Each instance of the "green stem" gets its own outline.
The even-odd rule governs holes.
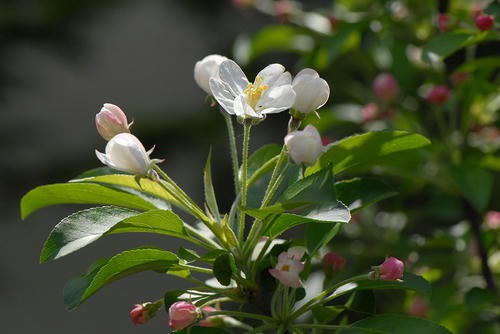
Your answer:
[[[272,187],[264,198],[262,204],[261,203],[261,208],[263,208],[267,206],[271,200],[274,194],[278,188],[281,182],[285,176],[289,169],[291,165],[288,163],[287,164],[276,181],[274,183]]]
[[[245,123],[244,126],[243,153],[242,151],[242,165],[241,170],[242,168],[241,190],[242,194],[241,203],[241,208],[244,209],[246,205],[247,187],[247,179],[248,147],[251,124]],[[239,235],[239,242],[242,246],[244,237],[245,217],[246,217],[245,212],[241,210],[240,214]]]
[[[260,252],[256,259],[252,264],[251,271],[251,281],[254,281],[255,279],[257,267],[261,260],[264,256],[271,243],[274,238],[268,238],[266,242]]]
[[[289,320],[290,321],[295,319],[302,314],[306,312],[313,307],[317,305],[314,305],[319,302],[324,303],[338,296],[329,297],[323,300],[322,299],[329,294],[332,293],[340,287],[346,284],[357,281],[364,280],[368,279],[369,274],[363,274],[361,275],[355,276],[338,283],[329,288],[325,290],[317,296],[313,298],[306,303],[292,314]]]
[[[251,331],[247,332],[248,333],[258,333],[264,331],[270,330],[277,327],[277,325],[273,323],[271,324],[266,324],[255,328]]]
[[[239,311],[232,311],[225,310],[221,311],[218,311],[210,312],[210,316],[215,315],[226,315],[230,316],[237,317],[252,319],[264,321],[270,323],[274,323],[277,321],[276,320],[270,317],[262,315],[252,313],[248,313]]]
[[[234,129],[231,117],[226,111],[221,111],[225,119],[229,138],[231,153],[232,162],[233,168],[233,172],[235,188],[235,194],[237,195],[240,191],[240,185],[238,180],[239,168],[239,164],[238,160],[236,143]]]
[[[216,243],[200,234],[199,233],[196,229],[188,224],[185,223],[184,226],[188,231],[188,233],[194,236],[199,239],[190,238],[186,240],[188,240],[203,247],[210,249],[220,249],[220,246]]]
[[[370,333],[384,334],[386,332],[382,331],[376,330],[357,327],[346,326],[336,325],[314,324],[295,324],[297,325],[290,326],[290,330],[294,331],[292,330],[295,328],[309,328],[326,329],[337,330],[356,331]]]
[[[273,171],[272,175],[265,193],[263,200],[261,204],[262,209],[265,205],[265,201],[269,194],[273,186],[277,176],[280,168],[285,158],[286,158],[285,145],[282,148],[278,157],[278,160]]]
[[[201,267],[184,264],[179,263],[176,265],[180,267],[186,269],[195,271],[209,274],[213,274],[213,270],[212,269],[204,268]]]
[[[262,176],[263,171],[267,170],[271,165],[275,164],[278,159],[279,159],[280,155],[278,155],[269,160],[263,165],[249,178],[247,182],[247,186],[251,186],[254,182]]]

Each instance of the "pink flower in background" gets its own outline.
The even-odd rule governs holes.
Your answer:
[[[301,287],[301,284],[299,274],[304,268],[304,264],[299,260],[291,258],[287,252],[282,252],[278,258],[278,262],[275,268],[269,269],[269,273],[283,284],[290,287],[297,288]]]
[[[378,268],[379,275],[381,280],[395,280],[399,279],[403,276],[404,270],[404,263],[398,259],[394,257],[388,257]]]
[[[105,103],[95,118],[96,126],[99,133],[105,140],[109,140],[119,133],[129,133],[129,125],[125,113],[117,106],[109,103]]]
[[[397,81],[392,74],[385,72],[379,74],[374,80],[373,85],[373,89],[376,95],[381,101],[386,102],[390,102],[396,99],[399,94],[399,85]]]
[[[426,97],[427,101],[433,104],[440,105],[438,104],[442,104],[445,102],[449,99],[449,90],[447,86],[441,85],[435,85],[429,92]]]
[[[409,316],[424,318],[426,317],[429,311],[429,304],[427,300],[422,297],[418,296],[416,296],[413,300],[408,311]]]
[[[331,274],[336,272],[340,270],[345,266],[346,260],[335,252],[329,252],[324,256],[323,261],[323,263],[324,269],[327,274]]]
[[[441,32],[445,32],[449,30],[450,19],[449,18],[447,13],[440,13],[438,16],[438,27]]]
[[[135,308],[130,312],[130,316],[134,324],[138,325],[139,324],[143,324],[147,322],[148,322],[149,318],[147,312],[149,309],[149,307],[145,307],[144,305],[140,304],[135,304]]]
[[[500,212],[496,211],[488,211],[486,214],[485,218],[485,222],[488,227],[492,229],[496,229],[500,228]]]
[[[363,121],[365,122],[369,122],[374,120],[377,118],[379,109],[377,104],[372,102],[373,103],[369,103],[363,107],[362,112]]]
[[[454,86],[457,86],[464,82],[464,81],[468,79],[469,75],[468,73],[464,72],[459,72],[457,73],[451,77],[451,80]]]
[[[478,29],[482,31],[490,30],[493,26],[494,22],[494,17],[491,15],[483,14],[481,14],[476,17],[475,24]]]
[[[208,316],[204,319],[200,320],[200,326],[205,327],[216,327],[222,324],[222,316],[214,315],[216,316]],[[218,310],[213,307],[209,306],[202,307],[202,311],[208,313],[217,311]]]
[[[169,311],[169,325],[172,329],[177,330],[185,328],[198,321],[201,317],[201,312],[199,308],[194,305],[187,302],[182,301],[178,301],[170,306]]]

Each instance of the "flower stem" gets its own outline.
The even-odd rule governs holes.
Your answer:
[[[339,330],[343,330],[350,331],[350,330],[368,333],[378,333],[382,334],[386,332],[382,331],[357,327],[345,326],[337,325],[315,324],[296,324],[294,325],[289,327],[289,329],[293,331],[294,329],[303,328],[322,329]]]
[[[327,289],[315,297],[310,300],[297,310],[291,315],[289,320],[291,321],[295,319],[299,316],[318,304],[320,302],[326,302],[332,299],[334,299],[330,297],[323,300],[324,297],[338,289],[340,287],[348,283],[368,279],[368,274],[363,274],[361,275],[355,276],[338,283]],[[338,296],[334,296],[334,298],[337,297]]]
[[[226,111],[221,111],[225,119],[228,133],[232,160],[235,189],[236,196],[240,191],[240,185],[238,180],[239,168],[239,164],[238,160],[236,143],[234,129],[231,117]]]
[[[176,265],[182,268],[195,271],[209,274],[213,274],[213,270],[208,268],[203,268],[201,267],[184,264],[179,263]]]
[[[244,209],[246,205],[247,187],[247,179],[248,147],[251,124],[245,122],[244,127],[243,152],[242,153],[242,165],[241,170],[242,168],[241,190],[242,194],[241,201],[241,208]],[[239,242],[241,246],[243,244],[245,219],[246,215],[242,209],[240,213],[239,236]]]
[[[252,313],[248,313],[239,311],[235,311],[223,310],[222,311],[218,311],[210,312],[209,314],[210,316],[217,315],[226,315],[230,316],[237,317],[252,319],[264,321],[269,323],[273,323],[277,321],[276,320],[270,317],[262,315]]]

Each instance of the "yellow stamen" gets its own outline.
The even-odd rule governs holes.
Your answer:
[[[281,269],[281,271],[285,271],[288,272],[290,268],[289,265],[284,265]]]
[[[257,76],[253,84],[251,83],[248,84],[247,89],[244,90],[244,92],[247,96],[247,103],[253,108],[254,108],[261,97],[264,91],[268,89],[268,85],[266,84],[262,85],[263,79],[259,76]]]

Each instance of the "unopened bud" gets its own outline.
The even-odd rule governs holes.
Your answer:
[[[479,14],[481,15],[478,15],[475,21],[475,24],[478,29],[482,31],[490,30],[493,26],[494,22],[494,19],[492,15],[483,14]]]
[[[404,263],[398,259],[394,257],[389,257],[377,268],[379,277],[382,280],[396,280],[400,279],[403,275],[404,271]]]
[[[380,100],[384,102],[390,102],[396,99],[399,94],[399,85],[397,81],[392,74],[385,72],[378,75],[375,79],[373,83],[373,89],[375,93]]]
[[[327,275],[331,275],[340,270],[345,266],[346,260],[335,252],[328,252],[323,258],[323,262],[324,270]]]
[[[290,133],[285,137],[284,142],[288,149],[290,156],[294,163],[309,166],[313,165],[322,152],[321,138],[315,127],[311,125],[307,125],[303,131],[294,131]]]
[[[447,32],[450,28],[450,20],[447,13],[440,13],[438,17],[438,29],[442,32]]]
[[[429,92],[426,98],[429,103],[440,105],[438,104],[442,104],[445,102],[449,99],[449,90],[447,86],[441,85],[437,85],[432,88]]]
[[[194,305],[187,302],[182,301],[178,301],[171,305],[169,309],[169,326],[174,330],[179,330],[187,327],[196,322],[200,319],[202,315],[200,309]]]
[[[96,124],[97,129],[99,133],[105,140],[109,140],[119,133],[129,133],[129,125],[127,122],[127,118],[124,112],[117,106],[109,103],[105,103],[95,118]]]

